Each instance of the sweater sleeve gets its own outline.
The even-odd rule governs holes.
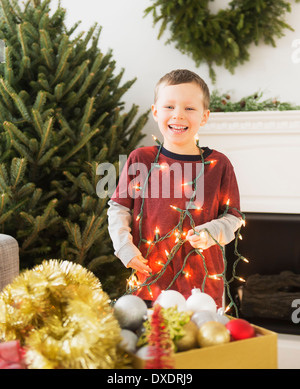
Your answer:
[[[113,245],[115,252],[114,254],[117,256],[126,267],[132,258],[138,255],[142,255],[138,248],[134,245],[130,227],[132,218],[130,209],[112,200],[108,202],[109,207],[108,212],[108,229]]]
[[[209,231],[212,237],[206,232],[207,241],[205,249],[206,249],[217,243],[214,240],[214,239],[221,245],[223,246],[231,242],[235,237],[235,231],[242,226],[242,219],[230,214],[227,214],[219,219],[215,219],[209,222],[203,224],[194,228],[198,231],[205,229]]]

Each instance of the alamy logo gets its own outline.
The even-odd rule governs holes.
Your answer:
[[[292,308],[296,308],[292,313],[291,318],[293,323],[295,324],[299,324],[300,322],[300,299],[294,299],[292,303]]]
[[[173,164],[161,163],[152,163],[149,169],[144,163],[138,162],[128,165],[126,155],[120,155],[119,160],[120,172],[124,166],[128,174],[121,175],[119,182],[119,198],[169,198],[185,198],[193,203],[192,207],[201,208],[204,200],[204,165],[200,162],[196,164],[196,172],[191,162],[186,162],[182,164],[175,162]],[[117,173],[115,165],[110,163],[103,163],[98,165],[96,173],[101,177],[97,184],[96,191],[98,196],[101,198],[111,197],[114,193],[116,189],[117,179]],[[197,185],[193,185],[193,179],[197,176]],[[191,208],[191,203],[188,207]]]

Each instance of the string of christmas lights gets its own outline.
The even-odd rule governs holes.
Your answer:
[[[142,243],[148,243],[148,249],[145,258],[149,256],[155,245],[164,240],[175,236],[175,243],[170,252],[165,249],[166,259],[166,263],[160,262],[161,268],[157,273],[152,274],[141,284],[136,275],[136,270],[133,270],[131,275],[127,281],[126,294],[130,294],[143,287],[147,287],[150,295],[152,296],[151,286],[162,276],[178,251],[183,244],[187,242],[186,234],[183,230],[183,223],[187,216],[190,220],[190,224],[195,234],[200,235],[206,232],[210,236],[221,251],[224,263],[224,269],[222,273],[218,274],[209,274],[207,269],[205,257],[202,249],[192,248],[189,253],[185,256],[182,267],[165,290],[169,290],[181,273],[187,278],[191,276],[190,272],[185,269],[189,257],[192,253],[196,253],[201,257],[205,273],[204,276],[201,289],[204,293],[206,279],[223,280],[226,292],[229,299],[229,303],[224,311],[227,312],[234,307],[236,316],[238,316],[238,310],[230,292],[230,284],[236,279],[242,282],[246,281],[241,277],[237,276],[236,271],[238,263],[242,260],[247,263],[250,262],[238,252],[238,240],[242,238],[240,231],[245,224],[245,216],[241,211],[234,207],[230,207],[230,199],[227,200],[223,214],[219,217],[225,216],[231,208],[239,213],[242,219],[242,224],[238,229],[236,233],[234,247],[234,253],[237,258],[234,263],[231,277],[228,281],[226,277],[227,267],[227,261],[225,253],[225,248],[215,239],[207,228],[200,230],[196,230],[196,226],[189,209],[202,209],[194,205],[197,188],[197,181],[204,173],[205,165],[216,163],[214,160],[205,161],[201,147],[199,145],[199,140],[196,138],[196,144],[199,149],[202,163],[200,171],[194,180],[183,184],[184,185],[191,185],[193,191],[186,209],[182,209],[170,204],[170,208],[179,213],[179,223],[164,236],[160,236],[159,226],[155,226],[154,233],[154,241],[147,240],[143,237],[142,230],[144,201],[146,188],[152,171],[157,168],[166,168],[158,163],[159,156],[163,145],[157,138],[153,136],[154,139],[159,146],[157,154],[149,172],[142,187],[136,184],[135,189],[142,191],[142,200],[141,207],[136,220],[139,224],[139,238],[138,248]]]

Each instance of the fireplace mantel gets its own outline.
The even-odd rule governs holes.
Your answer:
[[[241,210],[246,212],[281,213],[300,213],[300,111],[260,111],[254,112],[211,113],[208,123],[199,130],[200,145],[210,147],[226,154],[234,166],[239,185],[241,197]]]

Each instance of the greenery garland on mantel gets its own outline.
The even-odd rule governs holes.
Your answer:
[[[279,111],[300,110],[300,106],[289,102],[284,102],[280,101],[276,98],[263,99],[263,92],[257,92],[241,99],[237,101],[232,101],[229,93],[221,93],[215,89],[211,94],[210,109],[211,112],[236,112],[259,111]]]
[[[161,22],[158,38],[159,40],[168,26],[170,33],[170,37],[166,43],[174,42],[176,48],[183,53],[191,56],[197,66],[204,62],[208,64],[210,77],[214,83],[216,79],[216,74],[213,65],[223,66],[232,73],[237,66],[249,60],[249,49],[253,42],[256,46],[261,42],[275,47],[275,37],[280,38],[284,36],[283,29],[294,30],[284,20],[285,13],[291,11],[290,2],[282,0],[232,0],[226,9],[222,9],[215,13],[211,13],[209,5],[210,0],[154,0],[154,4],[145,10],[145,16],[152,12],[154,25]]]

